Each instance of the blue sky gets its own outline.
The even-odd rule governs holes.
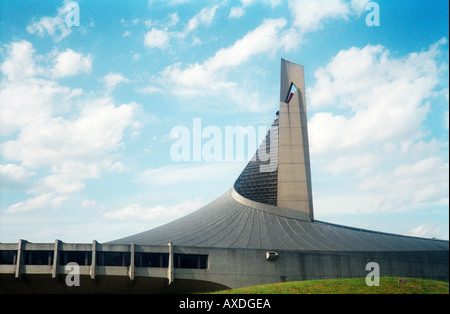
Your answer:
[[[194,119],[200,118],[202,127],[270,127],[278,109],[280,58],[305,66],[315,219],[379,231],[426,237],[449,238],[448,154],[449,132],[449,30],[448,1],[372,1],[379,6],[380,26],[368,26],[365,19],[372,11],[365,0],[268,0],[210,1],[177,0],[165,1],[24,1],[0,0],[0,242],[16,242],[21,239],[37,242],[53,242],[56,238],[66,242],[108,241],[152,228],[192,212],[223,194],[230,188],[246,164],[246,160],[174,161],[169,151],[177,139],[170,136],[173,128],[179,126],[192,130]],[[79,25],[73,25],[74,3],[79,7]]]

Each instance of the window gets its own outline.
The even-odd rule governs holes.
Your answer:
[[[174,267],[177,268],[203,269],[207,269],[207,265],[208,255],[186,254],[174,254]]]
[[[17,257],[17,251],[13,250],[7,250],[3,251],[0,251],[0,265],[13,265],[16,263]]]
[[[97,252],[98,257],[97,260],[97,266],[130,266],[131,262],[131,256],[130,252]]]
[[[88,266],[91,264],[92,256],[92,252],[90,251],[61,251],[60,254],[59,261],[59,265],[66,265],[73,262],[76,263],[81,266]]]
[[[135,253],[135,266],[138,267],[159,267],[166,268],[168,267],[169,255],[168,253],[142,253],[138,252],[140,253]]]
[[[24,264],[27,265],[52,265],[53,263],[53,258],[54,252],[52,251],[24,251]]]

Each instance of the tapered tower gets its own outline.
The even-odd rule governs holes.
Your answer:
[[[300,211],[307,214],[313,220],[313,210],[311,177],[306,105],[304,71],[304,67],[281,59],[280,97],[280,109],[265,139],[252,159],[236,181],[234,187],[238,193],[247,198],[257,202]]]

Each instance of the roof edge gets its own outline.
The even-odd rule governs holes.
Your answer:
[[[308,222],[312,222],[308,214],[300,211],[266,204],[253,201],[253,200],[248,199],[241,195],[233,187],[228,191],[233,199],[242,204],[257,210],[284,217],[291,218]]]

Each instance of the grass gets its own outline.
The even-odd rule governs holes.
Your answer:
[[[215,292],[215,294],[449,294],[449,283],[440,281],[401,277],[400,279],[407,279],[406,282],[399,282],[399,277],[380,277],[380,286],[367,286],[364,278],[339,279],[327,280],[317,280],[290,282],[247,287],[243,288],[226,290]]]

